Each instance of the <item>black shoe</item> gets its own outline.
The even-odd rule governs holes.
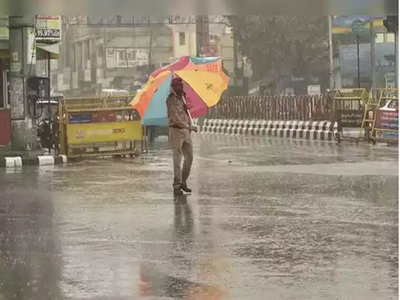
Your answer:
[[[178,196],[183,195],[183,193],[181,189],[179,188],[174,188],[174,195]]]
[[[188,188],[186,185],[182,185],[181,187],[181,191],[182,190],[187,193],[192,193],[192,189]]]

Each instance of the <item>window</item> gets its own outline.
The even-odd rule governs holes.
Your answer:
[[[378,33],[377,35],[376,33],[375,43],[383,43],[385,39],[384,34],[380,33]]]
[[[388,108],[395,109],[398,103],[398,101],[392,100],[390,100],[389,104],[387,106]]]
[[[118,51],[118,56],[119,60],[126,60],[126,52],[124,51],[120,51],[122,50]]]
[[[90,43],[90,41],[88,40],[84,42],[85,52],[85,58],[86,60],[90,60],[91,58],[91,53],[92,49]]]
[[[395,35],[392,33],[387,33],[385,36],[385,41],[388,42],[394,43],[395,41]]]
[[[185,32],[179,32],[179,42],[180,46],[182,46],[186,44],[186,36]]]

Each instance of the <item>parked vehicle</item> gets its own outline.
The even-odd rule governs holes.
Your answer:
[[[389,111],[398,111],[398,101],[397,99],[395,100],[387,100],[386,104],[378,110]]]
[[[101,96],[102,98],[111,97],[127,97],[129,96],[129,92],[125,90],[119,89],[103,89],[101,92]]]
[[[58,112],[59,102],[65,98],[61,95],[51,96],[50,101],[46,100],[38,101],[36,102],[37,118],[37,134],[39,142],[42,148],[48,149],[50,153],[51,149],[57,150],[59,147],[59,123]]]

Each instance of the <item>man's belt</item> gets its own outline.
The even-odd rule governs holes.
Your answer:
[[[168,127],[178,129],[188,129],[177,125],[171,125]]]

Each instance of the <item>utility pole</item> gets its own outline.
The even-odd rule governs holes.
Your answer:
[[[372,17],[371,16],[370,25],[370,39],[371,37],[370,45],[370,51],[371,59],[370,57],[371,63],[371,71],[370,69],[371,75],[371,88],[374,88],[376,84],[375,75],[375,38],[374,21]]]
[[[335,89],[334,72],[333,52],[333,46],[332,27],[332,19],[331,15],[328,16],[329,40],[329,82],[329,86],[330,90],[331,90]]]
[[[199,16],[196,16],[196,53],[197,57],[203,55],[204,46],[209,46],[209,23],[208,16],[201,15],[197,15]],[[201,116],[198,118],[198,122],[199,126],[203,126],[204,122],[206,116]]]
[[[28,57],[29,53],[28,49],[33,46],[28,44],[29,35],[34,27],[35,17],[29,16],[9,16],[9,41],[10,63],[10,91],[11,123],[12,145],[13,150],[23,151],[30,150],[35,150],[39,148],[37,140],[36,125],[36,121],[33,113],[32,105],[28,103],[27,96],[26,79],[30,76],[35,75],[36,66],[31,65],[34,63],[32,57]]]
[[[149,39],[148,59],[148,61],[149,76],[153,73],[154,69],[153,71],[152,53],[153,35],[153,29],[151,21],[151,17],[149,14],[148,19]]]
[[[147,27],[149,31],[149,35],[148,56],[148,78],[155,71],[153,67],[152,56],[153,33],[153,29],[151,21],[151,17],[149,14],[147,22]],[[150,127],[145,127],[148,129],[147,133],[149,137],[150,146],[153,147],[156,136],[157,130],[158,129],[154,126],[148,126]]]
[[[244,95],[244,72],[243,68],[242,57],[239,52],[239,47],[238,42],[240,35],[240,26],[241,26],[239,17],[236,15],[232,21],[233,45],[233,89],[234,95]],[[247,90],[246,92],[245,94],[247,94]]]
[[[205,46],[209,46],[209,23],[208,16],[200,15],[196,17],[196,50],[197,56],[200,56],[204,54],[203,51]]]
[[[399,56],[398,35],[398,31],[397,29],[394,33],[395,53],[395,87],[398,88],[399,88],[399,77],[398,70],[399,60]]]

